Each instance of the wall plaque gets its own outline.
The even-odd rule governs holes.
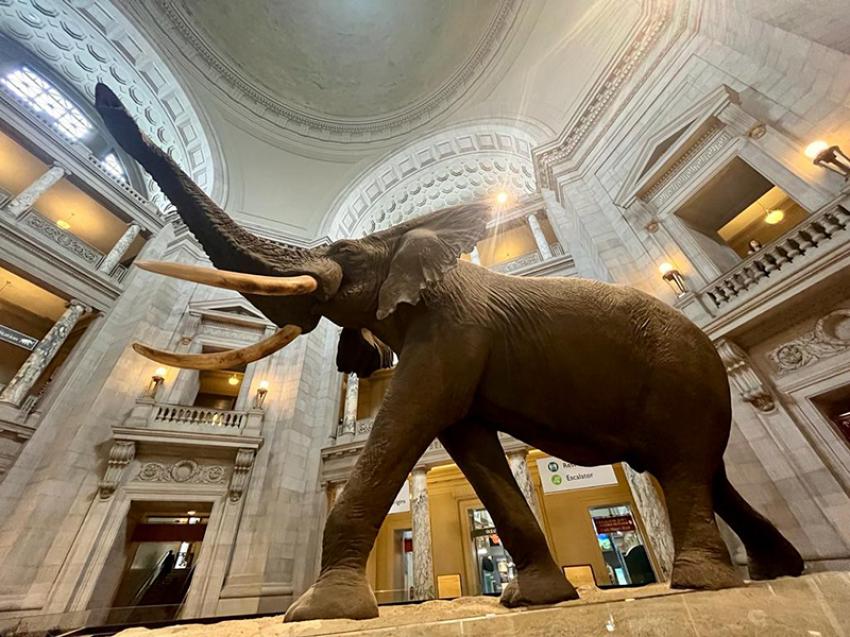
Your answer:
[[[27,335],[4,325],[0,324],[0,340],[22,348],[31,351],[36,347],[40,340]]]

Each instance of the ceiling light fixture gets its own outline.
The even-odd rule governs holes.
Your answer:
[[[770,225],[775,225],[780,223],[785,219],[785,214],[783,210],[779,209],[773,209],[766,212],[765,218],[765,222]]]
[[[238,385],[240,381],[236,375],[237,374],[234,374],[228,378],[228,384],[232,386]]]
[[[60,219],[56,221],[56,225],[63,230],[68,230],[72,227],[71,226],[69,222],[63,219]]]

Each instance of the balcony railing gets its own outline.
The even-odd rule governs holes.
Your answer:
[[[259,435],[262,427],[263,410],[224,410],[198,406],[159,403],[148,397],[137,399],[135,406],[125,421],[124,426],[142,429],[204,433],[217,433],[233,435]]]
[[[493,264],[489,267],[491,270],[505,274],[509,274],[533,265],[545,262],[539,251],[535,251],[518,257],[513,259]],[[564,256],[563,248],[560,243],[552,243],[549,247],[553,257]]]
[[[204,425],[217,427],[241,429],[248,417],[248,411],[229,411],[203,407],[190,407],[174,405],[157,405],[152,420],[152,424],[161,424],[176,423],[192,425]]]
[[[716,308],[720,308],[741,296],[760,282],[793,263],[797,263],[810,253],[835,241],[840,237],[850,235],[847,227],[850,222],[850,211],[840,205],[836,205],[808,218],[777,240],[765,246],[698,292],[698,294],[707,296]]]

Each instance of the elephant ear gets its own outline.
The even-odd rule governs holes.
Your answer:
[[[336,360],[338,371],[345,373],[355,373],[358,377],[366,378],[379,369],[393,367],[393,351],[369,331],[364,329],[343,328],[340,335]]]
[[[401,302],[416,305],[419,301],[422,290],[437,283],[457,265],[458,258],[463,254],[472,251],[479,240],[484,236],[490,208],[486,203],[457,206],[442,210],[394,227],[374,236],[396,240],[388,274],[379,291],[377,318],[382,320],[391,314]]]

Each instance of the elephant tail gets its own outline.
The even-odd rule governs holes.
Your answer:
[[[740,538],[746,549],[749,562],[749,571],[751,579],[771,579],[782,576],[798,576],[803,572],[804,562],[800,554],[788,540],[780,533],[772,523],[752,508],[748,502],[742,497],[729,481],[726,474],[725,465],[721,463],[712,483],[715,511],[732,529]]]

